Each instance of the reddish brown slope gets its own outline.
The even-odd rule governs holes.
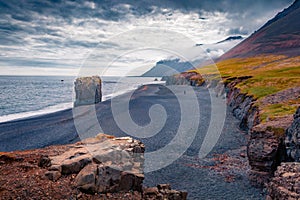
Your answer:
[[[231,58],[238,58],[249,57],[257,55],[266,54],[272,54],[292,56],[296,56],[300,55],[300,0],[296,0],[290,7],[279,13],[276,16],[248,38],[230,50],[217,60],[225,60]]]

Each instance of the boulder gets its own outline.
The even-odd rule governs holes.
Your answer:
[[[92,163],[84,167],[79,173],[76,177],[74,182],[75,182],[76,187],[80,190],[84,192],[94,194],[96,191],[97,193],[96,182],[97,170],[98,166],[97,165]]]
[[[111,194],[122,193],[128,193],[132,194],[132,191],[144,196],[144,199],[160,199],[181,200],[185,200],[187,196],[187,192],[172,190],[169,184],[162,184],[152,188],[143,188],[143,182],[144,178],[143,169],[145,147],[142,143],[129,137],[123,137],[117,138],[104,134],[100,134],[93,138],[89,138],[77,143],[68,145],[64,153],[54,156],[44,156],[42,160],[50,160],[50,162],[47,166],[48,170],[44,175],[50,180],[55,181],[59,180],[62,175],[67,176],[71,174],[75,175],[75,179],[71,183],[82,192],[91,194],[100,193],[106,195],[110,199]]]
[[[144,188],[143,193],[143,199],[150,200],[155,200],[159,199],[164,200],[164,199],[173,200],[186,200],[187,198],[187,193],[182,191],[172,190],[170,185],[168,184],[160,184],[156,187]]]
[[[46,155],[41,155],[39,161],[38,162],[38,166],[40,167],[44,167],[42,168],[46,167],[49,167],[51,165],[51,161],[49,157]]]
[[[102,97],[101,84],[101,80],[99,76],[94,76],[90,77],[81,77],[76,79],[74,84],[75,86],[75,92],[76,96],[75,99],[74,106],[86,105],[95,104],[101,102]]]
[[[143,172],[143,164],[144,160],[143,155],[145,149],[144,145],[140,142],[131,138],[127,137],[116,138],[105,134],[100,134],[93,138],[89,138],[80,142],[68,146],[68,150],[59,155],[51,157],[46,157],[49,159],[48,170],[45,175],[50,180],[57,181],[61,175],[77,174],[74,183],[77,188],[84,192],[93,194],[98,192],[103,193],[126,191],[141,191],[144,177]],[[42,160],[47,160],[45,156]]]
[[[267,186],[268,197],[266,198],[269,199],[277,200],[286,199],[295,200],[300,199],[300,163],[292,162],[294,163],[281,163],[281,164],[276,171],[274,177]]]
[[[58,180],[61,176],[61,175],[60,171],[47,171],[45,174],[46,177],[50,180],[54,181]]]
[[[80,172],[80,170],[84,168],[87,164],[91,163],[91,159],[87,154],[86,156],[82,156],[75,158],[70,158],[65,160],[61,165],[61,173],[64,174],[71,174]]]
[[[287,156],[289,161],[293,161],[300,162],[300,107],[299,107],[294,115],[294,119],[292,124],[288,129],[286,132],[285,143],[287,152]]]

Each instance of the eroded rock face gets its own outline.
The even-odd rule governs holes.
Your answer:
[[[281,163],[276,172],[274,177],[267,187],[268,195],[267,199],[279,200],[284,199],[288,199],[293,200],[300,199],[300,163],[294,163]]]
[[[101,80],[99,76],[93,76],[91,77],[81,77],[76,79],[74,83],[75,87],[76,98],[74,104],[74,106],[86,105],[95,104],[101,102],[102,97],[101,86]]]
[[[285,156],[285,149],[283,143],[284,133],[285,129],[281,127],[276,128],[272,126],[268,126],[267,124],[261,124],[256,126],[252,129],[250,133],[250,137],[247,148],[248,159],[251,167],[251,170],[249,175],[250,179],[255,185],[262,186],[269,181],[280,162],[284,160]]]
[[[299,107],[296,112],[294,116],[294,120],[292,124],[288,129],[286,133],[285,142],[286,147],[287,151],[288,160],[293,161],[300,162],[300,107]]]
[[[228,105],[232,108],[233,115],[240,120],[240,129],[247,130],[250,136],[248,143],[247,150],[248,158],[251,169],[249,176],[250,179],[253,184],[259,186],[264,186],[272,177],[277,166],[286,159],[286,153],[284,141],[284,134],[286,130],[290,125],[292,121],[291,116],[285,116],[281,118],[277,118],[274,120],[261,123],[259,116],[259,108],[255,104],[255,99],[240,92],[240,90],[235,85],[246,79],[251,78],[247,76],[248,77],[240,77],[234,78],[224,85],[227,96]],[[264,99],[263,103],[277,103],[281,101],[286,94],[292,94],[295,89],[277,93]],[[292,135],[296,135],[290,133],[286,140],[290,141],[290,143],[294,150],[290,150],[294,154],[298,154],[294,147],[296,146]],[[291,129],[294,133],[297,126],[294,126]],[[295,98],[294,94],[290,97],[284,97],[287,98]]]
[[[254,99],[251,97],[241,93],[239,89],[235,88],[229,88],[232,86],[226,86],[226,90],[228,91],[227,98],[228,105],[232,108],[233,115],[238,119],[241,121],[239,125],[241,129],[246,130],[251,130],[251,128],[259,124],[260,123],[259,114],[259,109],[255,106],[254,105]]]

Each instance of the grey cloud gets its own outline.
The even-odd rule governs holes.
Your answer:
[[[23,38],[17,35],[12,34],[14,35],[12,35],[7,33],[4,33],[0,31],[0,36],[1,34],[0,41],[0,45],[11,46],[15,45],[19,45],[21,44],[23,45],[27,43],[27,42],[23,40]]]
[[[65,42],[65,45],[69,47],[75,47],[77,46],[82,47],[93,48],[97,46],[98,44],[98,42],[91,42],[83,41],[73,40],[69,40]]]
[[[228,32],[229,35],[248,35],[249,33],[249,31],[244,29],[240,27],[236,28],[230,28]]]
[[[4,63],[6,65],[11,66],[15,66],[15,67],[19,66],[23,66],[40,67],[51,67],[55,68],[63,66],[66,67],[74,67],[74,65],[69,65],[60,60],[49,59],[29,60],[26,58],[15,57],[11,57],[8,59],[4,57],[0,57],[0,63]]]

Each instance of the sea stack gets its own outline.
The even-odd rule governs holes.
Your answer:
[[[76,79],[74,83],[75,87],[75,91],[76,97],[74,104],[74,106],[87,105],[95,104],[101,102],[102,97],[101,86],[101,78],[98,76],[93,76],[89,77],[80,77]]]

